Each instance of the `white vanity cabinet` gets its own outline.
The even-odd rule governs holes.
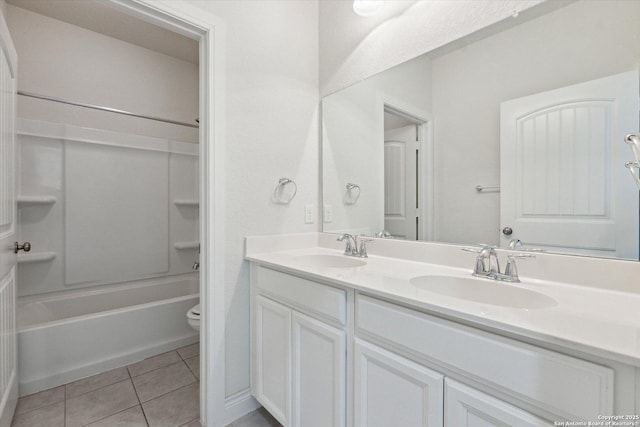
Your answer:
[[[457,427],[462,426],[553,426],[555,421],[598,420],[599,416],[636,413],[639,369],[586,354],[587,360],[547,349],[430,314],[403,301],[398,301],[360,290],[317,282],[252,263],[252,393],[267,410],[286,426],[318,427],[347,426]]]
[[[525,411],[489,395],[455,381],[447,378],[445,382],[445,425],[463,427],[488,427],[492,426],[499,427],[505,426],[524,427],[552,426],[553,424],[536,417]]]
[[[253,306],[252,335],[252,395],[284,426],[317,427],[343,427],[346,423],[346,291],[261,267],[252,266],[252,302]]]
[[[354,348],[354,425],[376,427],[401,426],[441,427],[443,423],[443,388],[444,376],[412,361],[356,338]]]

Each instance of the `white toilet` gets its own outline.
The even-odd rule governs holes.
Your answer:
[[[199,331],[200,329],[200,304],[198,304],[193,307],[187,312],[187,319],[189,324],[194,330]]]

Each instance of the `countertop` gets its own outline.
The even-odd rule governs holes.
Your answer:
[[[581,352],[635,366],[640,368],[640,294],[624,292],[530,278],[521,278],[522,283],[500,283],[501,286],[517,287],[543,294],[555,300],[556,306],[533,309],[507,307],[471,301],[441,294],[413,285],[409,279],[427,275],[471,277],[471,263],[467,268],[374,255],[364,259],[366,264],[358,267],[336,268],[315,266],[301,258],[308,255],[324,255],[345,256],[342,250],[317,246],[309,247],[300,244],[294,249],[284,249],[282,245],[269,250],[258,246],[247,251],[246,259],[261,265],[314,280],[346,287],[416,308],[422,311],[483,329],[547,346]]]

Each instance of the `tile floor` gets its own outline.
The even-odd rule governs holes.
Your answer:
[[[11,427],[73,427],[77,426],[108,427],[124,426],[129,427],[147,426],[152,427],[199,427],[199,343],[155,356],[125,367],[115,369],[90,377],[24,397],[19,400]],[[282,427],[265,409],[260,408],[231,423],[228,427]]]

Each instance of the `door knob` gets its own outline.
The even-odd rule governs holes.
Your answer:
[[[20,242],[15,242],[14,253],[16,253],[16,254],[21,250],[23,250],[25,252],[29,252],[31,249],[31,244],[28,242],[23,243],[22,245],[18,243]]]
[[[513,232],[512,228],[510,227],[504,227],[502,231],[503,234],[508,236],[512,234]]]

